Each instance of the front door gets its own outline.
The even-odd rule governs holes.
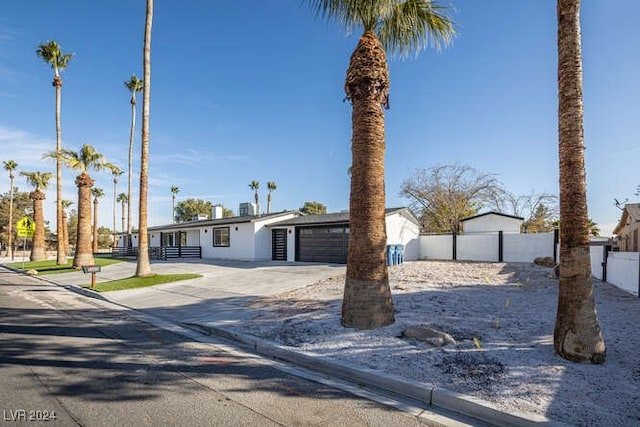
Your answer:
[[[283,261],[287,261],[287,229],[272,229],[272,260]]]

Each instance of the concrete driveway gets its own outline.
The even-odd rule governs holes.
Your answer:
[[[256,299],[265,296],[272,295],[307,286],[327,278],[343,275],[346,269],[345,265],[309,263],[293,263],[270,261],[258,262],[218,260],[180,260],[178,261],[160,261],[152,262],[152,271],[159,274],[180,273],[195,273],[204,276],[200,278],[129,290],[107,292],[102,294],[107,299],[131,308],[140,310],[181,323],[190,323],[203,325],[218,326],[241,321],[261,313],[248,306]],[[136,262],[123,262],[103,267],[101,272],[97,274],[97,283],[129,277],[135,274]],[[53,275],[47,275],[46,278],[62,284],[84,285],[90,282],[90,275],[79,272]]]

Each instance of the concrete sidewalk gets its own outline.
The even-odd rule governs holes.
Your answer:
[[[433,386],[408,382],[402,379],[389,377],[380,372],[348,366],[271,343],[259,338],[235,333],[229,326],[260,314],[260,310],[250,307],[250,303],[263,296],[273,295],[310,285],[324,279],[344,274],[346,266],[306,263],[181,260],[180,262],[168,261],[157,261],[152,263],[152,270],[156,273],[201,273],[201,278],[130,290],[98,293],[79,287],[90,282],[90,277],[80,272],[41,276],[40,279],[60,285],[77,292],[149,314],[208,334],[220,336],[237,342],[263,355],[291,362],[304,367],[375,387],[421,402],[427,407],[436,407],[480,420],[472,425],[482,425],[486,423],[497,425],[559,425],[549,419],[533,415],[501,412],[488,402]],[[103,267],[97,278],[98,283],[127,277],[135,275],[136,263],[124,262]]]

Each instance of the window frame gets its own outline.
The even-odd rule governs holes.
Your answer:
[[[213,247],[230,247],[230,227],[219,227],[212,229],[212,241]],[[226,230],[226,245],[224,239],[224,233]],[[216,242],[216,236],[219,235],[219,242]]]

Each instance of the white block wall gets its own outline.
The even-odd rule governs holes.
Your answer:
[[[472,261],[480,261],[497,262],[499,258],[498,253],[499,253],[498,246],[499,242],[498,233],[493,234],[461,235],[457,236],[457,260]]]
[[[639,259],[640,253],[636,252],[610,252],[607,261],[607,282],[612,284],[634,295],[638,296],[639,266]]]
[[[554,232],[548,233],[524,234],[519,234],[503,233],[503,262],[531,262],[538,257],[553,257],[554,237]]]
[[[453,250],[452,235],[424,235],[419,237],[419,255],[420,259],[443,260],[449,260],[453,259]]]

